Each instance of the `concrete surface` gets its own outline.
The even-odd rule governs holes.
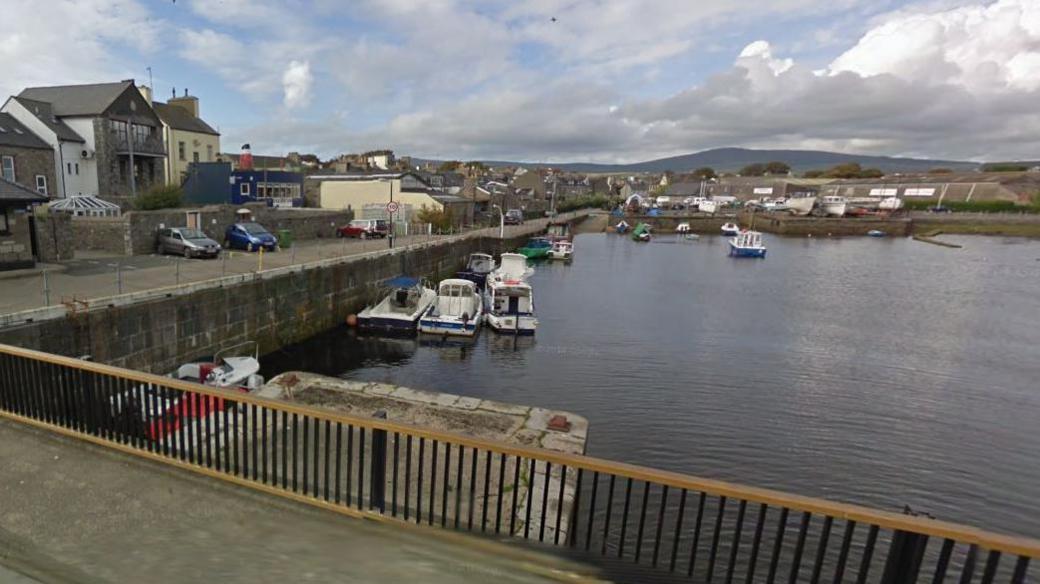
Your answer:
[[[5,420],[0,418],[0,457],[6,466],[0,480],[0,582],[210,582],[419,582],[428,583],[593,581],[597,571],[583,564],[482,539],[357,520],[276,498]]]

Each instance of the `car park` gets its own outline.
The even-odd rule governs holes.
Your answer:
[[[255,251],[261,249],[274,252],[278,246],[278,242],[274,235],[258,223],[253,222],[235,223],[228,227],[225,233],[225,245],[231,249],[240,249],[248,251]]]
[[[186,258],[218,257],[222,247],[200,230],[186,227],[162,228],[158,233],[157,250],[158,254],[173,254],[182,255]]]

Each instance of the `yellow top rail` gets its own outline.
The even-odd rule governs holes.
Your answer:
[[[774,490],[747,486],[581,455],[577,455],[518,445],[373,418],[363,418],[208,386],[162,376],[1,344],[0,353],[133,381],[223,398],[233,398],[236,402],[254,404],[260,407],[377,430],[382,430],[556,464],[579,469],[713,495],[854,521],[885,529],[909,532],[946,539],[1008,554],[1040,559],[1040,540],[994,533],[964,525],[874,509],[862,506],[791,494]]]

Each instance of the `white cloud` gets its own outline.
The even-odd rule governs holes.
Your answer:
[[[289,64],[282,76],[283,94],[283,103],[290,110],[308,105],[311,98],[311,88],[313,84],[313,77],[311,73],[309,62],[292,60]]]

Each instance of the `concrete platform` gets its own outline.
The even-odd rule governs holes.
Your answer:
[[[515,583],[596,581],[598,571],[583,564],[482,538],[443,533],[433,529],[405,528],[343,517],[63,437],[0,418],[0,457],[5,463],[0,477],[0,580],[19,582],[250,582],[484,582]]]

